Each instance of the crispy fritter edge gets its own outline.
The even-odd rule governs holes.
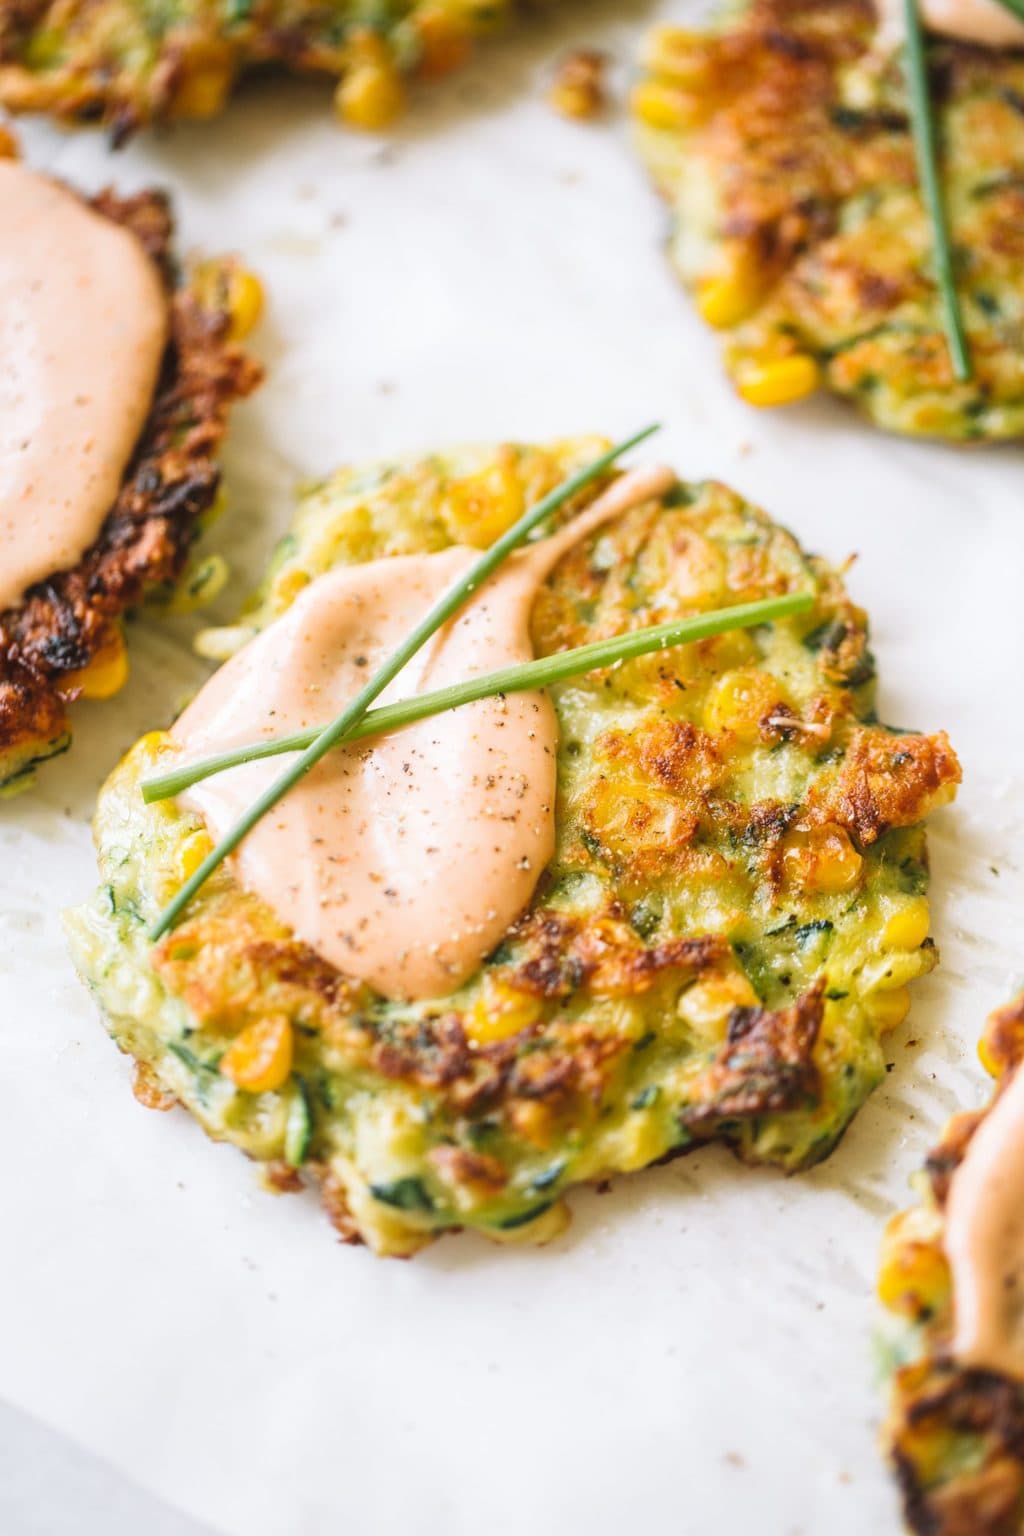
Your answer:
[[[192,118],[207,119],[221,112],[239,77],[257,70],[279,69],[339,79],[334,108],[342,119],[371,132],[387,127],[405,106],[404,77],[433,80],[461,67],[477,37],[487,37],[515,5],[527,11],[532,0],[501,0],[479,7],[446,0],[428,4],[417,0],[402,14],[390,15],[386,6],[376,14],[339,19],[323,6],[292,7],[292,14],[275,16],[273,4],[252,4],[244,17],[210,7],[205,17],[195,10],[162,29],[150,23],[145,39],[155,51],[127,49],[127,58],[110,51],[100,27],[99,47],[90,51],[81,38],[61,68],[39,68],[23,59],[35,36],[72,28],[75,8],[48,0],[0,0],[0,104],[11,113],[43,112],[70,124],[101,123],[108,129],[112,148],[120,147],[144,126]],[[361,76],[364,89],[347,96],[346,79]],[[78,8],[104,11],[106,0]]]
[[[214,457],[225,431],[228,408],[260,383],[262,368],[229,340],[230,317],[224,309],[207,306],[187,283],[177,286],[171,248],[173,226],[167,197],[150,189],[122,199],[107,189],[90,201],[96,211],[134,233],[158,268],[169,300],[170,337],[149,418],[125,474],[121,490],[98,536],[77,565],[32,586],[21,603],[0,613],[0,792],[9,794],[28,785],[39,762],[66,749],[70,742],[66,705],[82,693],[74,677],[105,650],[118,644],[117,620],[156,586],[173,583],[181,573],[201,519],[215,501],[221,476]]]

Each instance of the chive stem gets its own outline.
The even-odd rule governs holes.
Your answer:
[[[939,173],[935,114],[930,94],[925,37],[916,0],[904,0],[906,34],[905,57],[913,136],[921,188],[932,226],[933,263],[942,304],[944,325],[956,379],[962,382],[971,379],[972,371],[965,330],[956,285],[951,243]]]
[[[478,676],[465,682],[369,711],[345,738],[346,744],[397,730],[422,719],[486,698],[502,694],[537,689],[653,652],[791,616],[809,609],[814,602],[811,593],[794,593],[721,609],[697,616],[649,627]],[[316,741],[321,729],[316,726],[296,733],[238,747],[144,779],[141,784],[144,802],[151,803],[174,797],[208,777],[243,764],[302,749]]]
[[[441,598],[348,705],[332,720],[229,830],[159,916],[148,934],[154,941],[173,928],[184,909],[221,862],[238,846],[250,830],[303,776],[363,718],[372,703],[437,630],[443,626],[507,556],[527,539],[532,530],[613,464],[616,459],[660,429],[660,424],[651,424],[615,446],[570,477],[522,515]]]

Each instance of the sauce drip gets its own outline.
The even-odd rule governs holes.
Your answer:
[[[332,750],[249,834],[233,859],[236,875],[332,965],[394,999],[444,997],[468,979],[528,903],[540,874],[554,853],[557,729],[554,708],[545,693],[529,692],[488,699],[413,724],[396,733]],[[327,572],[312,583],[285,614],[220,669],[178,720],[172,735],[190,757],[327,722],[342,709],[430,607],[477,559],[480,552],[457,546],[438,553],[388,558]],[[386,689],[379,702],[390,702],[531,659],[530,614],[538,588],[567,549],[608,520],[669,490],[677,481],[671,469],[628,472],[556,534],[512,554]],[[219,838],[282,770],[282,761],[265,760],[223,772],[193,786],[180,800],[203,817],[212,835]]]
[[[4,215],[0,242],[0,611],[18,602],[31,584],[75,565],[95,539],[118,494],[124,471],[150,410],[167,334],[167,302],[155,267],[134,235],[90,209],[69,191],[13,161],[0,159],[0,206]]]
[[[996,0],[923,0],[921,11],[923,24],[928,30],[946,35],[960,41],[995,48],[1024,47],[1024,23],[1002,7]],[[894,42],[904,35],[904,0],[876,0],[884,31]]]
[[[973,1135],[965,1157],[953,1176],[946,1205],[945,1247],[953,1279],[955,1324],[951,1349],[957,1361],[1024,1379],[1024,1076],[1024,1070],[1018,1069]]]

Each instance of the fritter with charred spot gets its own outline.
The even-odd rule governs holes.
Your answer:
[[[123,478],[122,489],[93,544],[72,569],[56,572],[29,588],[21,603],[0,612],[0,795],[28,787],[40,762],[65,750],[71,742],[67,706],[78,698],[107,698],[120,689],[128,673],[121,622],[126,611],[158,589],[170,590],[184,572],[192,546],[217,497],[220,477],[215,455],[225,430],[229,407],[257,384],[261,371],[235,344],[253,316],[258,293],[257,281],[231,261],[210,261],[179,277],[171,253],[172,221],[166,197],[152,190],[121,199],[108,189],[90,201],[95,211],[133,232],[157,266],[169,298],[170,337],[149,418]],[[189,581],[198,589],[210,580],[216,566],[196,567]]]
[[[952,797],[961,772],[946,737],[902,734],[877,723],[865,619],[833,570],[726,486],[677,482],[665,497],[629,511],[563,557],[533,606],[533,642],[539,656],[667,619],[798,589],[815,594],[812,614],[645,657],[553,688],[560,735],[555,853],[527,909],[464,987],[438,1002],[391,1002],[323,962],[224,867],[202,890],[179,927],[153,948],[145,929],[211,846],[204,824],[171,801],[144,806],[138,780],[178,750],[160,732],[142,739],[108,781],[95,819],[102,887],[68,919],[73,953],[119,1046],[137,1058],[137,1090],[146,1102],[183,1102],[214,1138],[232,1140],[286,1184],[305,1174],[318,1183],[338,1231],[385,1254],[409,1254],[442,1231],[471,1226],[496,1239],[547,1238],[564,1222],[566,1189],[722,1140],[746,1160],[797,1170],[825,1157],[884,1070],[880,1038],[909,1008],[908,982],[932,968],[923,816]],[[310,581],[337,565],[464,544],[487,546],[531,503],[601,450],[593,439],[476,450],[340,472],[306,495],[258,598],[237,628],[211,633],[206,649],[226,656],[285,611]],[[236,1083],[239,1043],[272,1066],[253,1092]],[[600,491],[579,494],[574,512]]]
[[[949,40],[931,42],[932,79],[943,150],[945,194],[974,375],[964,383],[954,379],[931,262],[932,230],[919,188],[899,51],[885,43],[871,0],[751,0],[701,35],[663,27],[650,39],[646,76],[633,95],[640,150],[672,210],[671,258],[706,321],[726,334],[725,365],[740,395],[759,407],[787,403],[823,386],[850,399],[886,430],[958,440],[1020,438],[1024,431],[1024,50],[983,48]]]
[[[337,78],[336,106],[344,121],[371,131],[388,125],[402,110],[406,79],[442,76],[463,62],[475,38],[491,32],[521,5],[521,0],[323,0],[172,0],[171,5],[151,6],[131,0],[0,0],[0,104],[15,112],[46,112],[63,119],[104,122],[117,143],[141,126],[164,119],[210,117],[221,110],[237,76],[267,64]]]
[[[1024,993],[991,1015],[979,1051],[999,1084],[987,1109],[955,1115],[917,1180],[920,1204],[892,1218],[886,1230],[879,1283],[879,1295],[895,1321],[891,1347],[894,1363],[884,1443],[901,1488],[907,1525],[919,1536],[1020,1536],[1024,1531],[1024,1383],[1000,1372],[959,1364],[951,1353],[955,1296],[944,1245],[949,1188],[974,1136],[1024,1060],[1024,997]]]

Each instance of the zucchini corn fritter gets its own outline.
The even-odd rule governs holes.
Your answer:
[[[155,590],[168,588],[182,576],[191,546],[217,498],[220,474],[214,457],[225,430],[229,406],[257,385],[261,370],[234,344],[253,321],[260,300],[257,280],[229,260],[207,262],[180,279],[171,254],[172,222],[166,197],[152,190],[121,199],[108,189],[90,201],[94,210],[132,231],[158,267],[170,300],[170,336],[150,415],[124,476],[121,490],[95,541],[76,565],[31,586],[21,602],[0,612],[0,796],[29,787],[39,764],[71,745],[67,706],[78,698],[103,699],[119,691],[128,674],[121,620],[126,612]],[[188,581],[197,595],[217,573],[218,561],[195,567]]]
[[[297,71],[338,77],[335,105],[343,120],[362,129],[382,129],[402,112],[406,78],[442,76],[463,63],[475,38],[491,32],[520,6],[520,0],[269,0],[189,0],[162,6],[130,0],[0,0],[0,104],[15,112],[43,111],[65,119],[103,121],[117,143],[146,123],[170,119],[211,117],[222,109],[237,76],[257,66],[278,65]]]
[[[1024,1529],[1024,1384],[1001,1373],[958,1365],[949,1352],[954,1320],[954,1298],[944,1246],[945,1214],[951,1182],[975,1133],[1024,1058],[1024,997],[1024,993],[990,1016],[979,1050],[983,1061],[999,1082],[988,1109],[958,1114],[949,1123],[918,1180],[920,1203],[890,1220],[884,1240],[879,1287],[880,1299],[893,1315],[898,1332],[893,1342],[896,1364],[883,1440],[901,1488],[907,1525],[921,1536],[1020,1536]]]
[[[880,1037],[907,1014],[909,981],[932,968],[923,815],[952,798],[961,770],[945,736],[903,735],[876,722],[866,621],[831,568],[724,485],[680,483],[579,543],[558,565],[533,607],[533,644],[539,655],[698,611],[805,588],[817,597],[812,614],[635,660],[552,689],[559,725],[557,849],[531,904],[471,980],[442,1002],[392,1003],[326,964],[223,867],[198,895],[180,926],[153,948],[145,929],[211,847],[201,820],[170,801],[144,806],[138,780],[178,754],[164,733],[145,736],[110,777],[95,823],[102,884],[94,899],[68,917],[73,954],[118,1044],[137,1059],[137,1091],[146,1103],[186,1105],[214,1138],[231,1140],[263,1164],[277,1186],[294,1186],[300,1169],[317,1182],[338,1232],[386,1254],[409,1254],[442,1231],[472,1226],[497,1239],[548,1239],[565,1221],[564,1191],[722,1139],[744,1159],[796,1170],[825,1157],[884,1070]],[[211,632],[210,645],[226,655],[286,610],[311,579],[339,564],[494,540],[524,509],[605,446],[589,438],[540,447],[505,446],[340,472],[307,494],[257,599],[236,629]],[[577,512],[601,487],[578,495]]]
[[[993,50],[951,41],[931,42],[933,94],[941,136],[946,201],[974,377],[963,384],[954,380],[931,263],[931,227],[918,186],[905,85],[897,51],[880,46],[875,12],[868,0],[753,0],[702,35],[667,27],[654,32],[647,51],[647,73],[633,94],[640,149],[672,210],[671,257],[705,321],[726,333],[725,366],[740,395],[754,406],[778,406],[824,387],[855,401],[877,424],[891,431],[960,440],[1016,438],[1024,434],[1024,50]]]

